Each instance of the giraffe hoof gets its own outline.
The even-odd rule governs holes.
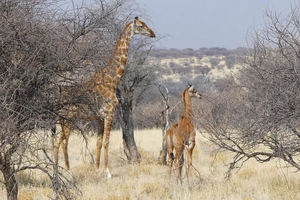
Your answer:
[[[108,168],[106,168],[105,171],[106,175],[107,173],[107,178],[110,179],[112,178],[112,176]]]

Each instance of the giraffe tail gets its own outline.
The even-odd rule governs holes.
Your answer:
[[[174,160],[174,156],[173,152],[171,154],[170,152],[170,157],[173,161]]]

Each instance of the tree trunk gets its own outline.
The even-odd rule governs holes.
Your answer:
[[[4,165],[1,167],[1,171],[3,175],[4,179],[4,183],[6,188],[7,194],[7,200],[17,200],[18,194],[18,185],[15,176],[15,171],[10,164],[10,162],[8,161],[2,164]]]
[[[122,129],[123,141],[123,146],[124,152],[128,160],[132,162],[139,162],[141,157],[140,153],[139,153],[135,142],[134,135],[134,129],[132,115],[132,103],[131,99],[128,103],[125,99],[125,101],[120,101],[118,109],[118,113],[120,124]]]
[[[160,154],[158,159],[158,163],[164,165],[168,164],[167,163],[166,158],[167,160],[167,149],[166,142],[165,138],[166,132],[167,131],[169,127],[169,122],[168,124],[169,118],[168,109],[164,110],[166,111],[162,111],[162,120],[161,118],[162,124],[162,139],[163,137],[162,144],[162,151],[161,149]]]
[[[168,131],[169,125],[169,93],[168,89],[165,85],[161,83],[159,86],[159,90],[163,98],[163,103],[165,108],[162,112],[161,118],[162,134],[162,149],[158,158],[158,163],[164,165],[168,164],[167,163],[167,149],[165,137],[167,129]],[[165,91],[166,92],[163,92],[162,87],[164,87]]]

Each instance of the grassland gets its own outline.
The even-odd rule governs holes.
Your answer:
[[[109,164],[113,178],[107,179],[102,169],[98,171],[93,167],[91,155],[95,152],[96,137],[89,137],[88,149],[80,136],[73,134],[70,139],[70,154],[71,172],[78,187],[83,194],[77,197],[82,200],[90,200],[111,199],[109,200],[146,199],[230,199],[253,200],[300,199],[300,179],[298,174],[290,169],[285,167],[284,163],[275,160],[264,164],[260,164],[253,160],[245,164],[241,170],[233,174],[229,181],[224,181],[224,174],[227,170],[226,164],[230,160],[231,154],[224,152],[218,152],[214,146],[199,135],[197,135],[196,145],[193,156],[193,164],[195,168],[193,179],[188,183],[185,177],[182,185],[178,184],[175,179],[168,181],[168,166],[157,165],[157,159],[161,146],[161,130],[143,130],[135,132],[136,141],[143,160],[138,164],[130,164],[126,162],[125,156],[122,150],[122,137],[120,131],[113,131],[111,135],[109,158]],[[18,179],[20,184],[19,199],[25,200],[34,199],[42,200],[52,198],[52,191],[49,187],[50,184],[46,177],[34,171],[18,173]],[[3,185],[0,191],[1,199],[5,199],[5,189]],[[62,155],[60,155],[60,164],[63,165]],[[51,148],[51,143],[49,140],[49,151]]]

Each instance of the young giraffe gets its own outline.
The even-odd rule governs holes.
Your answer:
[[[116,87],[118,86],[119,82],[123,75],[125,70],[127,60],[129,45],[133,35],[138,34],[145,35],[154,38],[155,36],[154,32],[143,22],[136,17],[133,22],[127,24],[119,38],[115,47],[113,57],[111,58],[107,67],[99,69],[99,71],[94,74],[90,81],[85,84],[87,91],[91,92],[92,95],[103,99],[101,107],[100,106],[98,111],[104,116],[93,115],[95,116],[82,117],[84,121],[87,117],[91,120],[96,120],[98,123],[98,133],[96,155],[96,168],[99,169],[100,163],[100,156],[103,140],[103,136],[105,136],[104,143],[104,169],[110,179],[111,175],[108,168],[108,151],[110,132],[115,111],[118,104],[118,100],[115,93]],[[56,132],[53,136],[54,156],[54,160],[55,164],[58,164],[58,155],[60,144],[62,145],[66,168],[70,170],[68,155],[68,142],[71,130],[71,124],[66,120],[59,120],[59,123],[61,130]],[[71,109],[72,117],[74,117],[74,113],[84,112],[79,109]],[[77,117],[82,118],[79,113]]]
[[[192,109],[191,98],[194,97],[201,99],[201,94],[192,86],[190,86],[184,90],[183,95],[184,112],[179,122],[175,124],[167,130],[166,135],[166,142],[168,155],[169,175],[169,179],[171,179],[171,175],[174,158],[173,150],[175,147],[175,167],[178,172],[178,178],[181,182],[181,174],[184,161],[183,153],[185,145],[188,145],[188,172],[189,178],[191,175],[190,171],[190,167],[192,164],[192,154],[195,144],[195,135],[196,135],[193,124],[192,119]]]

